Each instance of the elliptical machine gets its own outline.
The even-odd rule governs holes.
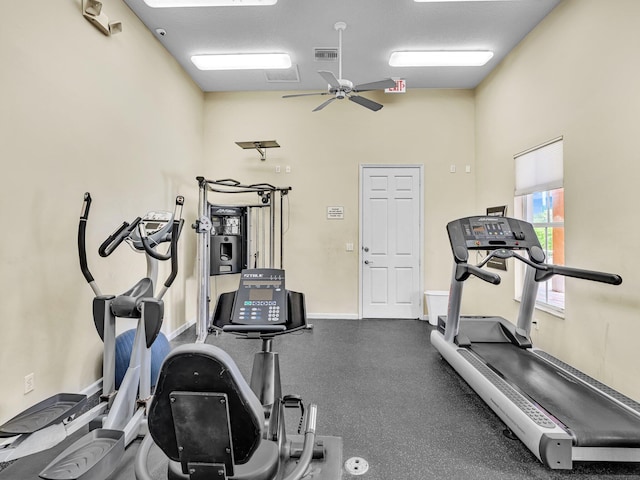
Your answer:
[[[103,388],[101,404],[109,413],[91,424],[91,431],[67,448],[40,473],[40,477],[48,480],[105,479],[112,473],[120,462],[126,448],[138,435],[144,424],[147,404],[151,396],[151,346],[160,332],[164,311],[163,297],[175,279],[178,269],[178,256],[177,245],[183,222],[181,217],[184,200],[183,196],[177,196],[174,212],[152,211],[130,223],[125,222],[103,242],[99,249],[100,257],[108,257],[125,241],[136,251],[145,253],[147,264],[147,275],[121,295],[103,295],[89,270],[86,256],[85,233],[91,202],[91,195],[85,192],[78,233],[78,245],[81,270],[85,278],[96,295],[93,302],[93,313],[95,326],[104,343],[103,366]],[[138,319],[135,337],[129,365],[118,391],[115,390],[115,345],[116,321],[117,317]],[[171,260],[171,272],[161,288],[155,294],[158,271],[158,261]],[[158,245],[170,242],[170,247],[165,254],[155,251]]]
[[[177,347],[166,358],[161,369],[148,416],[149,433],[142,442],[136,458],[136,479],[152,480],[147,463],[147,458],[154,441],[169,459],[168,478],[174,480],[218,479],[223,480],[299,480],[311,471],[314,479],[334,479],[340,477],[342,458],[341,437],[315,437],[317,406],[313,403],[306,406],[298,395],[282,395],[278,354],[272,350],[273,339],[277,336],[307,329],[304,297],[302,293],[285,290],[283,269],[255,269],[242,271],[239,290],[220,295],[212,321],[215,331],[233,333],[241,338],[260,340],[263,348],[255,354],[250,384],[246,382],[235,363],[225,351],[211,344],[194,344]],[[299,408],[301,413],[299,434],[286,435],[284,408]]]

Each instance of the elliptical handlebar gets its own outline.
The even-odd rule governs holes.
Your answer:
[[[123,222],[121,226],[106,239],[100,246],[98,251],[100,256],[104,258],[108,256],[115,251],[120,244],[131,234],[142,219],[141,217],[135,218],[130,225],[128,222]]]
[[[86,225],[92,200],[89,192],[84,193],[84,199],[81,211],[78,232],[78,247],[80,267],[83,274],[88,283],[94,282],[94,279],[88,267],[86,252]]]
[[[163,261],[169,260],[172,256],[172,251],[171,246],[166,254],[162,254],[154,249],[150,242],[143,223],[139,223],[138,226],[138,231],[140,238],[141,243],[145,252],[156,260]],[[173,236],[173,226],[172,228],[172,238]]]
[[[182,210],[184,203],[184,196],[177,196],[170,237],[171,245],[166,255],[160,254],[154,250],[144,228],[142,218],[138,217],[130,223],[124,222],[100,245],[98,252],[101,257],[108,257],[126,239],[139,227],[140,238],[145,251],[148,255],[158,260],[171,260],[171,271],[158,298],[161,298],[176,278],[178,271],[177,244],[184,224],[182,217]],[[78,248],[80,268],[84,277],[97,295],[102,295],[88,266],[86,250],[86,228],[92,199],[89,192],[85,192],[79,221],[78,234]]]
[[[182,218],[182,208],[184,204],[184,196],[176,196],[176,205],[174,210],[172,227],[170,239],[171,245],[168,251],[164,254],[157,252],[152,246],[145,229],[144,223],[138,224],[138,233],[140,237],[140,240],[145,252],[152,257],[161,261],[165,261],[173,258],[174,238],[176,238],[176,242],[181,233],[184,222]]]
[[[177,196],[173,217],[172,228],[170,236],[170,246],[167,254],[161,256],[151,248],[146,235],[142,233],[143,228],[141,228],[140,236],[145,252],[151,256],[160,260],[171,260],[171,272],[165,281],[161,290],[155,298],[161,299],[175,280],[178,272],[178,251],[177,247],[179,238],[185,221],[182,217],[182,211],[184,203],[184,196]]]
[[[182,230],[182,227],[184,223],[184,219],[180,219],[179,221],[174,221],[172,228],[171,249],[171,272],[164,284],[168,289],[175,279],[178,271],[178,257],[177,246],[178,240]]]

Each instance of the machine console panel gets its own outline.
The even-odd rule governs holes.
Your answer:
[[[141,221],[143,225],[147,236],[152,245],[162,243],[170,240],[170,234],[172,229],[173,215],[171,212],[165,211],[152,211],[145,214]],[[142,251],[143,247],[137,227],[130,235],[128,241],[137,249]]]
[[[452,248],[455,256],[461,261],[466,261],[468,256],[468,250],[489,250],[506,249],[515,250],[519,249],[528,250],[541,248],[539,242],[532,225],[521,220],[507,217],[489,216],[476,216],[459,219],[449,223],[447,227]]]
[[[240,284],[235,296],[232,315],[232,323],[250,325],[284,325],[287,321],[287,296],[285,288],[285,275],[284,270],[276,269],[244,269],[241,274]]]

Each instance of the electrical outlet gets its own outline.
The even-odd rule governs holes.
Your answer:
[[[24,394],[26,394],[34,390],[35,386],[35,382],[34,373],[30,373],[24,377]]]
[[[280,173],[281,171],[281,167],[282,166],[278,165],[276,166],[275,167],[275,173]]]

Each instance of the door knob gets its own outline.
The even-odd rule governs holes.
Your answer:
[[[363,251],[366,252],[370,251],[369,250],[369,248],[367,247],[363,247]]]
[[[371,264],[374,262],[367,260],[366,260],[363,262],[367,265]]]

